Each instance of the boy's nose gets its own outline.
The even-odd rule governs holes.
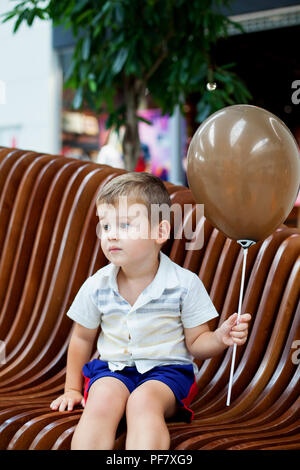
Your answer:
[[[108,240],[113,240],[118,239],[118,231],[116,229],[112,229],[108,232],[107,236]]]

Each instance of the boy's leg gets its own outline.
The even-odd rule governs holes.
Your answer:
[[[95,381],[90,388],[87,401],[81,417],[72,438],[71,449],[78,449],[85,450],[89,449],[98,450],[111,450],[114,446],[116,430],[125,410],[127,400],[130,394],[129,390],[123,382],[116,378],[104,376]]]
[[[126,446],[127,450],[139,449],[148,450],[160,449],[167,450],[170,446],[170,436],[165,419],[174,415],[178,409],[178,407],[174,393],[166,384],[158,380],[148,380],[140,385],[131,393],[126,406],[127,429]]]

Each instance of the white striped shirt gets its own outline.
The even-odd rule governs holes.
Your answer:
[[[101,324],[101,330],[97,343],[97,347],[101,360],[107,361],[111,371],[120,370],[127,366],[135,366],[140,373],[144,373],[154,367],[171,364],[193,364],[195,373],[199,370],[186,347],[183,328],[193,328],[219,316],[202,282],[197,275],[189,270],[178,265],[160,250],[160,263],[155,277],[139,296],[133,306],[120,295],[116,278],[120,267],[111,263],[100,269],[83,283],[67,313],[70,318],[87,328],[96,328]]]

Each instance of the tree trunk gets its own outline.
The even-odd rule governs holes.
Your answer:
[[[125,131],[123,139],[123,149],[125,168],[130,171],[134,171],[140,154],[140,141],[138,127],[138,123],[137,112],[141,98],[142,98],[143,88],[140,81],[135,78],[127,78],[125,82],[125,94],[126,118]]]

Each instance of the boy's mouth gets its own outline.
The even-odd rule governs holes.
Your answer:
[[[109,250],[109,252],[114,252],[121,251],[121,249],[117,247],[110,247]]]

